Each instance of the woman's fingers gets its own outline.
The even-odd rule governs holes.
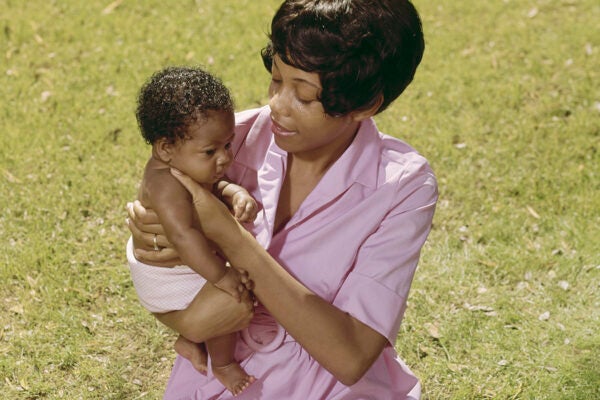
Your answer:
[[[191,193],[194,198],[201,187],[198,183],[194,181],[188,176],[184,174],[175,168],[171,168],[171,172],[174,177]]]
[[[133,237],[134,250],[135,258],[147,264],[158,265],[173,265],[180,261],[178,254],[173,248],[172,244],[168,240],[161,225],[157,224],[146,224],[142,222],[142,218],[151,221],[155,220],[155,212],[145,210],[138,201],[138,204],[130,203],[127,206],[129,217],[127,220],[128,227]]]
[[[196,342],[203,342],[211,338],[240,330],[248,326],[253,316],[253,304],[248,292],[244,292],[241,296],[241,302],[235,301],[231,295],[217,288],[211,284],[205,284],[187,309],[163,314],[155,314],[158,319],[166,325],[179,332],[185,337]]]
[[[189,191],[192,196],[195,208],[201,217],[203,213],[210,215],[214,212],[223,212],[220,210],[225,210],[226,215],[231,215],[230,214],[226,206],[221,202],[209,191],[193,180],[188,176],[173,168],[171,168],[171,172],[175,178],[179,180],[185,188]],[[214,208],[216,204],[218,208]]]
[[[172,247],[171,243],[167,239],[162,233],[162,227],[155,225],[144,225],[138,226],[134,220],[130,218],[127,222],[128,223],[128,227],[134,239],[136,249],[137,247],[149,250],[155,250],[155,243],[158,248]]]
[[[139,201],[136,200],[135,202],[127,204],[128,220],[128,224],[133,235],[137,238],[136,233],[137,232],[144,232],[153,234],[164,235],[164,230],[159,221],[157,214],[152,210],[144,208]],[[132,228],[132,224],[135,231]]]
[[[157,214],[153,210],[144,208],[140,202],[137,200],[132,203],[131,208],[133,212],[133,218],[140,221],[142,223],[148,225],[156,224],[160,224]]]
[[[128,227],[135,239],[139,242],[143,242],[148,245],[153,245],[153,240],[155,233],[157,236],[157,240],[159,240],[159,246],[167,247],[168,242],[164,235],[164,231],[161,225],[155,224],[147,225],[140,223],[140,221],[130,218],[128,218],[127,221]]]
[[[135,247],[142,248],[146,248],[150,249],[153,248],[153,234],[148,234],[144,232],[139,228],[134,219],[128,217],[127,223],[134,240]]]
[[[179,259],[178,253],[172,248],[163,248],[157,251],[152,249],[135,248],[134,251],[135,258],[145,263],[155,265],[159,265],[162,263],[171,263],[175,260]]]
[[[249,277],[249,276],[248,272],[242,269],[236,268],[238,272],[240,275],[240,281],[241,283],[247,291],[252,291],[254,288],[254,283]]]

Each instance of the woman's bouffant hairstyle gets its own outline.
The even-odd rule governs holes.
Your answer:
[[[424,53],[424,41],[420,18],[413,5],[408,0],[287,0],[282,4],[272,20],[270,41],[261,53],[266,69],[271,71],[273,58],[276,54],[287,64],[305,71],[318,73],[323,87],[320,99],[327,114],[335,116],[345,115],[353,111],[372,107],[383,95],[383,102],[377,112],[381,112],[400,95],[412,80]]]
[[[187,130],[193,123],[208,117],[208,111],[219,111],[234,112],[234,105],[229,91],[218,78],[199,68],[187,67],[168,67],[150,76],[149,80],[142,86],[138,99],[136,114],[141,133],[146,142],[150,144],[161,138],[166,138],[172,143],[179,139],[185,139]]]

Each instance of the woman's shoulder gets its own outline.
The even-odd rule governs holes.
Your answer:
[[[378,166],[380,178],[384,178],[384,181],[396,180],[401,178],[406,179],[420,175],[428,175],[434,178],[434,174],[428,160],[413,147],[403,140],[380,131],[372,119],[363,128],[366,134],[364,139],[365,143],[360,143],[363,149],[373,146],[379,155],[379,164]]]
[[[247,146],[261,137],[270,138],[270,110],[268,106],[266,106],[259,108],[254,108],[235,113],[235,127],[234,152],[244,143]]]
[[[268,106],[263,106],[263,107],[247,109],[248,110],[239,111],[235,113],[235,121],[236,131],[247,131],[256,123],[261,120],[270,119],[270,110]]]
[[[232,148],[235,156],[235,162],[253,168],[258,168],[270,144],[272,135],[271,130],[270,110],[268,106],[251,109],[236,113],[235,118],[235,137],[232,144]]]
[[[395,137],[385,134],[380,133],[382,161],[397,166],[406,172],[411,171],[419,171],[434,174],[427,159],[413,147],[404,141]]]
[[[381,132],[377,130],[375,137],[379,145],[378,187],[385,186],[395,191],[397,200],[419,193],[419,197],[423,197],[423,201],[428,203],[437,199],[437,180],[434,172],[426,157],[419,153],[416,149],[406,142],[398,138]]]
[[[378,132],[378,138],[380,145],[379,162],[377,174],[377,190],[387,194],[392,193],[389,197],[389,208],[395,208],[397,212],[402,212],[419,209],[424,209],[434,206],[438,198],[438,185],[436,177],[427,159],[410,145],[400,139]]]

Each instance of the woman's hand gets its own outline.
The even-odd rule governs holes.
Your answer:
[[[238,331],[247,327],[253,316],[255,302],[250,292],[246,291],[242,293],[240,302],[236,301],[232,296],[207,282],[186,309],[162,314],[154,314],[159,321],[181,334],[188,339],[196,343],[200,343],[212,338]]]
[[[182,263],[176,251],[168,240],[156,214],[153,210],[144,208],[138,200],[127,204],[129,218],[127,219],[128,227],[132,234],[134,246],[134,253],[136,258],[141,261],[150,264],[160,266],[170,266]]]
[[[243,229],[233,217],[225,204],[217,199],[214,195],[189,177],[172,167],[171,173],[192,195],[194,207],[198,215],[201,228],[206,236],[220,247],[224,246],[232,246],[235,239],[235,235]]]
[[[242,276],[240,272],[234,268],[226,268],[225,274],[218,280],[220,281],[214,283],[214,286],[224,291],[232,296],[236,301],[241,302],[241,298],[243,294],[247,289],[246,284],[242,280]]]

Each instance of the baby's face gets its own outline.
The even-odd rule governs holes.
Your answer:
[[[187,138],[179,141],[175,145],[170,164],[201,184],[211,185],[222,179],[233,158],[231,145],[234,135],[234,113],[223,111],[208,111],[208,119],[203,119],[190,126],[186,134]]]

